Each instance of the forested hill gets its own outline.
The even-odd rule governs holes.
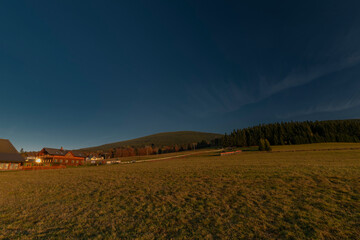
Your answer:
[[[226,134],[219,142],[220,145],[226,146],[251,146],[258,145],[260,139],[267,139],[273,145],[303,144],[327,142],[360,142],[360,119],[355,119],[353,120],[339,120],[319,121],[291,122],[267,124],[260,125],[243,129],[234,130],[231,134]]]
[[[217,138],[220,138],[224,135],[214,133],[210,133],[190,131],[180,131],[176,132],[168,132],[155,134],[130,140],[112,143],[99,146],[82,149],[80,150],[89,151],[100,151],[98,150],[105,151],[111,149],[125,147],[129,146],[130,147],[136,147],[134,148],[149,146],[153,146],[157,147],[179,145],[185,145],[200,142],[204,140],[209,142]]]

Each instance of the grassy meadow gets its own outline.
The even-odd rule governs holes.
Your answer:
[[[152,162],[89,167],[71,168],[60,170],[26,171],[0,172],[0,239],[85,239],[89,238],[96,239],[239,239],[359,239],[360,233],[360,150],[329,150],[323,151],[275,152],[244,152],[240,154],[220,157],[217,153],[207,153],[176,159]],[[332,144],[322,144],[323,149],[342,148]]]
[[[331,143],[322,143],[306,144],[292,145],[272,146],[272,150],[275,151],[310,151],[337,150],[355,150],[359,149],[360,151],[360,143],[338,143],[335,142]]]

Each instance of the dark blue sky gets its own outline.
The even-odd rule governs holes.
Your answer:
[[[45,1],[0,1],[0,138],[9,138],[18,149],[39,150],[44,146],[74,148],[92,146],[166,131],[193,130],[223,133],[232,129],[276,121],[360,118],[360,1],[247,1],[157,1]]]

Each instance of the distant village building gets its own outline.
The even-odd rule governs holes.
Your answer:
[[[37,154],[39,153],[36,152],[30,152],[26,153],[25,161],[28,162],[35,162],[36,158],[37,158]]]
[[[100,155],[96,155],[92,154],[94,155],[88,155],[90,156],[86,157],[86,163],[89,164],[102,164],[104,161],[104,156]]]
[[[87,157],[86,160],[87,161],[91,161],[104,160],[104,157],[102,156],[91,155]]]
[[[0,139],[0,170],[14,170],[19,169],[22,164],[23,164],[25,160],[24,159],[18,152],[8,139]]]
[[[63,148],[59,149],[49,148],[43,148],[38,154],[38,156],[37,156],[41,163],[46,163],[44,164],[50,163],[54,165],[71,165],[75,166],[79,165],[83,165],[85,161],[85,154],[80,151],[70,150],[64,150]]]

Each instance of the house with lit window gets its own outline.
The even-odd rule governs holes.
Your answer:
[[[92,154],[86,157],[86,163],[89,164],[94,164],[92,165],[97,164],[95,165],[105,164],[106,161],[104,161],[104,156],[99,154]]]
[[[86,155],[80,151],[72,150],[64,150],[63,148],[59,149],[49,148],[44,148],[38,153],[36,162],[43,164],[58,165],[70,165],[74,166],[83,165],[85,162]]]
[[[35,152],[28,152],[26,153],[25,154],[25,162],[35,162],[36,158],[37,158],[37,154],[39,153]]]
[[[9,140],[5,139],[0,139],[0,170],[15,170],[20,169],[25,160],[19,153]]]
[[[104,156],[100,155],[96,155],[92,154],[93,155],[88,155],[90,156],[86,157],[86,161],[99,161],[104,160]]]

